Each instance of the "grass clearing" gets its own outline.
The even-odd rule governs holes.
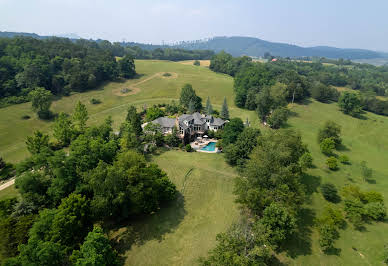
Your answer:
[[[141,234],[130,237],[128,242],[121,241],[120,250],[126,257],[125,265],[194,265],[199,256],[206,256],[209,249],[213,248],[216,242],[215,238],[217,234],[226,230],[238,217],[237,206],[234,202],[233,189],[233,179],[236,175],[235,171],[225,163],[222,154],[190,153],[174,150],[153,157],[153,161],[159,165],[167,174],[177,187],[180,195],[177,202],[144,220],[130,224],[111,232],[111,238],[120,239],[133,229]]]
[[[0,191],[0,200],[2,200],[15,197],[20,197],[20,195],[14,185],[12,185]]]
[[[210,65],[210,60],[198,60],[200,62],[200,66],[205,67],[209,67]],[[193,64],[196,60],[186,60],[184,61],[179,61],[179,63],[186,65],[193,65]]]

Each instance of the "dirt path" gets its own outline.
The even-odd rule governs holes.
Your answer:
[[[160,77],[164,79],[174,79],[178,77],[178,74],[173,72],[158,72],[149,77],[142,80],[136,83],[129,85],[128,89],[130,89],[131,90],[126,93],[121,92],[122,88],[117,89],[113,91],[114,94],[118,96],[126,96],[135,94],[139,92],[140,92],[141,89],[137,87],[139,85],[157,77]],[[169,76],[164,76],[162,75],[166,73],[172,74]]]
[[[12,179],[10,180],[5,183],[1,185],[0,186],[0,191],[10,186],[14,185],[15,181],[15,179]]]

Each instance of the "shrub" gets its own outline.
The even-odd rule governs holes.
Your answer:
[[[327,201],[334,202],[338,202],[340,198],[339,197],[338,192],[334,184],[330,183],[326,183],[321,186],[321,190],[322,194]]]
[[[311,168],[313,166],[312,161],[313,163],[313,159],[310,153],[309,152],[305,152],[307,153],[304,153],[301,157],[299,161],[301,167],[304,168]]]
[[[353,224],[356,229],[360,229],[362,226],[364,222],[365,218],[365,211],[362,203],[358,201],[354,200],[345,200],[345,205],[344,209],[346,213],[346,216]]]
[[[324,139],[328,138],[332,138],[334,141],[337,148],[341,143],[342,141],[340,136],[341,132],[341,126],[334,122],[329,120],[330,121],[326,121],[323,127],[319,129],[318,136],[318,142],[321,143]]]
[[[192,150],[192,148],[190,144],[187,144],[185,147],[185,151],[187,152],[191,152]]]
[[[329,157],[326,161],[326,163],[329,169],[332,170],[336,170],[338,169],[338,165],[337,160],[336,158],[332,156],[333,157]]]
[[[383,203],[377,202],[372,202],[365,205],[365,214],[371,219],[377,221],[382,221],[385,219],[386,215],[386,209]]]
[[[384,251],[383,260],[385,264],[388,264],[388,244],[385,244],[384,247]]]
[[[184,145],[185,144],[181,143],[178,145],[179,149],[183,149]]]
[[[93,98],[90,100],[91,105],[92,104],[100,104],[101,102],[101,100]]]
[[[172,74],[167,72],[163,74],[164,77],[168,77],[172,76]]]
[[[129,88],[124,88],[119,91],[124,94],[127,93],[131,92],[132,90]]]
[[[348,156],[344,155],[342,155],[338,157],[340,163],[341,162],[343,164],[349,164],[349,160]]]
[[[334,246],[334,241],[339,238],[339,233],[337,229],[334,225],[329,224],[325,224],[321,226],[320,225],[319,232],[320,236],[319,241],[319,243],[323,250],[326,251],[333,248]]]
[[[30,119],[31,117],[28,115],[23,115],[21,118],[21,119],[26,120]]]
[[[325,138],[320,144],[320,148],[321,152],[327,156],[329,156],[333,154],[333,150],[335,149],[335,141],[331,138]]]
[[[195,60],[193,64],[193,65],[198,66],[200,66],[200,61],[199,60]]]

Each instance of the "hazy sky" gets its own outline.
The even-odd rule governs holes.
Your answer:
[[[347,48],[363,48],[384,51],[388,51],[388,0],[246,0],[233,1],[229,0],[197,0],[193,1],[163,0],[104,0],[0,0],[0,31],[14,31],[33,32],[43,35],[48,35],[68,33],[75,33],[85,38],[95,38],[107,39],[111,41],[133,41],[151,43],[169,42],[183,40],[193,40],[216,36],[251,36],[271,41],[284,42],[305,46],[326,45]]]

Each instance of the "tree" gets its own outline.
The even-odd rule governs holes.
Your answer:
[[[135,106],[131,105],[128,109],[126,119],[132,127],[136,136],[140,136],[142,132],[141,122],[141,118],[139,114],[138,114]]]
[[[193,65],[198,66],[200,66],[200,61],[199,60],[195,60],[193,64]]]
[[[299,161],[300,166],[304,169],[311,168],[313,167],[313,159],[310,152],[305,152],[301,157]]]
[[[320,234],[319,243],[321,247],[322,247],[325,252],[333,248],[335,240],[339,238],[339,233],[335,226],[330,224],[325,224],[319,227],[319,236]]]
[[[73,115],[73,119],[78,127],[78,129],[82,132],[84,131],[88,117],[88,112],[86,106],[79,101],[78,102],[76,105]]]
[[[316,221],[318,226],[320,236],[319,243],[322,248],[326,252],[334,247],[334,242],[339,238],[339,234],[338,229],[345,227],[345,221],[342,212],[339,210],[330,206],[326,206],[322,214],[318,217]]]
[[[193,101],[191,100],[188,107],[188,112],[189,114],[193,114],[195,111],[195,105]]]
[[[116,253],[111,246],[108,240],[103,233],[102,229],[99,227],[94,227],[93,231],[89,232],[79,251],[74,249],[71,259],[75,265],[120,265]]]
[[[242,167],[245,163],[254,147],[257,145],[257,139],[260,134],[260,130],[252,128],[244,128],[244,130],[239,134],[235,143],[227,145],[223,150],[225,157],[226,162],[233,166],[236,165]]]
[[[291,130],[279,130],[277,131],[270,131],[258,137],[258,143],[251,153],[250,158],[245,165],[242,177],[236,179],[235,194],[238,196],[236,201],[249,209],[254,214],[261,216],[265,208],[269,206],[273,201],[287,208],[289,211],[298,209],[304,200],[305,194],[304,189],[300,181],[302,174],[302,170],[299,165],[300,157],[307,151],[306,146],[302,143],[300,135]]]
[[[75,248],[84,238],[90,229],[92,224],[90,218],[90,208],[89,203],[85,196],[82,196],[78,194],[71,194],[66,198],[62,199],[61,203],[58,207],[57,211],[53,218],[49,234],[51,237],[51,242],[58,243],[64,246],[70,247],[70,250]]]
[[[119,72],[121,77],[129,79],[134,77],[136,74],[134,61],[132,57],[128,55],[126,55],[118,61],[118,66]]]
[[[326,164],[330,170],[336,170],[338,169],[338,165],[337,160],[335,157],[332,156],[330,157],[326,160]]]
[[[271,128],[278,129],[286,123],[288,119],[290,113],[288,109],[283,107],[279,107],[281,108],[276,108],[268,118],[268,120],[267,121]]]
[[[281,243],[291,235],[295,231],[296,227],[296,221],[294,216],[290,214],[286,208],[276,203],[271,203],[271,205],[267,207],[264,211],[263,216],[260,221],[263,224],[267,227],[270,233],[269,241],[275,246],[279,245]]]
[[[169,134],[164,137],[165,141],[166,144],[171,147],[176,147],[181,143],[182,143],[181,139],[177,136],[178,132],[176,128],[177,127],[174,127],[171,134]]]
[[[33,155],[36,154],[38,154],[44,150],[49,148],[49,136],[44,134],[40,131],[39,130],[34,132],[34,136],[28,136],[27,139],[26,143],[28,151]]]
[[[220,115],[220,117],[224,119],[229,120],[229,112],[227,103],[226,98],[225,96],[224,99]]]
[[[320,148],[321,152],[327,156],[331,156],[333,153],[334,148],[335,150],[335,141],[331,138],[325,138],[320,144]]]
[[[338,104],[339,104],[340,109],[343,113],[348,114],[352,116],[356,116],[360,115],[362,108],[360,96],[357,94],[352,92],[344,91],[339,98]]]
[[[326,121],[323,127],[319,129],[318,136],[318,142],[320,143],[324,140],[328,138],[330,138],[335,142],[335,146],[337,147],[341,144],[342,140],[340,135],[341,133],[341,126],[334,122],[329,120],[330,121]]]
[[[72,123],[72,122],[69,117],[66,113],[61,112],[56,119],[53,126],[53,136],[57,139],[59,143],[64,146],[68,146],[70,143],[73,137],[74,133],[74,129]]]
[[[338,192],[334,184],[330,183],[324,183],[326,184],[321,185],[321,190],[322,194],[327,201],[333,202],[335,203],[339,201],[340,199],[340,198],[337,193],[339,193]]]
[[[202,99],[198,96],[196,94],[194,89],[193,89],[191,84],[185,84],[182,88],[180,96],[180,104],[185,107],[188,108],[189,108],[190,102],[191,100],[194,104],[194,106],[196,111],[200,111],[202,108]]]
[[[49,91],[41,87],[38,87],[29,93],[29,97],[32,103],[32,107],[34,111],[36,111],[40,119],[47,119],[50,117],[50,113],[49,109],[51,105],[52,101],[52,93]]]
[[[139,154],[132,150],[129,150],[119,154],[112,166],[100,161],[95,169],[91,170],[83,176],[84,181],[88,184],[93,194],[91,201],[91,208],[96,218],[104,218],[113,217],[117,220],[125,219],[132,215],[143,214],[148,214],[157,210],[164,203],[173,200],[176,196],[176,190],[175,186],[168,178],[166,174],[154,164],[147,164],[143,155]]]
[[[200,263],[204,266],[213,266],[211,265],[220,266],[226,265],[233,266],[260,265],[271,265],[271,259],[273,255],[273,251],[269,242],[270,237],[267,228],[259,222],[253,223],[248,221],[248,219],[243,219],[241,222],[234,224],[224,233],[218,234],[216,238],[217,242],[216,247],[209,252],[209,256],[206,258],[201,258]]]
[[[211,115],[213,114],[213,110],[210,100],[209,96],[208,96],[206,104],[206,113],[207,115]]]
[[[155,106],[148,108],[146,112],[145,119],[148,122],[152,121],[160,117],[163,117],[165,114],[163,110]]]
[[[243,121],[239,118],[232,118],[225,126],[222,132],[222,142],[224,146],[228,145],[228,144],[236,142],[237,139],[240,133],[244,130],[244,126]]]

